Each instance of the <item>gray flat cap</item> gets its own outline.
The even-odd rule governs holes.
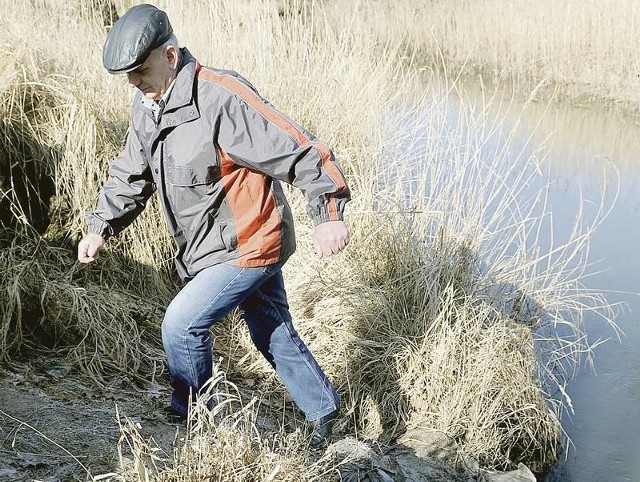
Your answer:
[[[170,38],[173,31],[166,13],[149,4],[142,4],[133,7],[117,20],[108,33],[103,50],[103,65],[109,73],[115,74],[128,72],[137,68],[146,60],[152,50],[160,46]]]

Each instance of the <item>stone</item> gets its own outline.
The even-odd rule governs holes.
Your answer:
[[[521,463],[518,466],[517,470],[506,472],[498,472],[482,471],[480,476],[477,482],[536,482],[536,478],[533,473],[529,470],[527,466]]]

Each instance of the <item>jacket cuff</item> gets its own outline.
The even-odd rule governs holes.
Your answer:
[[[317,213],[312,217],[313,221],[316,226],[323,223],[331,221],[344,221],[343,213],[339,211],[331,214],[323,209],[321,212]]]
[[[113,234],[113,230],[108,223],[98,218],[91,214],[87,214],[86,219],[88,228],[88,232],[97,234],[101,236],[105,241],[110,238]]]

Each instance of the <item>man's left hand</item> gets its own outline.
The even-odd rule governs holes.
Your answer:
[[[319,224],[314,228],[313,235],[313,241],[316,252],[320,258],[327,257],[338,253],[342,251],[350,241],[349,234],[346,224],[342,221],[330,221]]]

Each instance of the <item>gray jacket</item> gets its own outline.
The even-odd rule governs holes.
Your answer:
[[[130,224],[143,209],[148,198],[157,189],[169,229],[177,245],[176,266],[182,279],[189,279],[208,266],[232,260],[239,266],[250,267],[263,266],[286,260],[295,250],[293,218],[279,181],[287,182],[301,189],[308,203],[307,211],[316,224],[332,220],[342,220],[345,206],[350,198],[345,178],[331,151],[311,134],[290,120],[263,99],[249,83],[235,72],[201,67],[186,49],[182,49],[182,63],[166,106],[157,125],[149,109],[142,105],[142,94],[138,92],[133,104],[129,133],[123,153],[112,162],[109,179],[102,188],[96,209],[87,214],[88,229],[106,239],[117,234]]]

